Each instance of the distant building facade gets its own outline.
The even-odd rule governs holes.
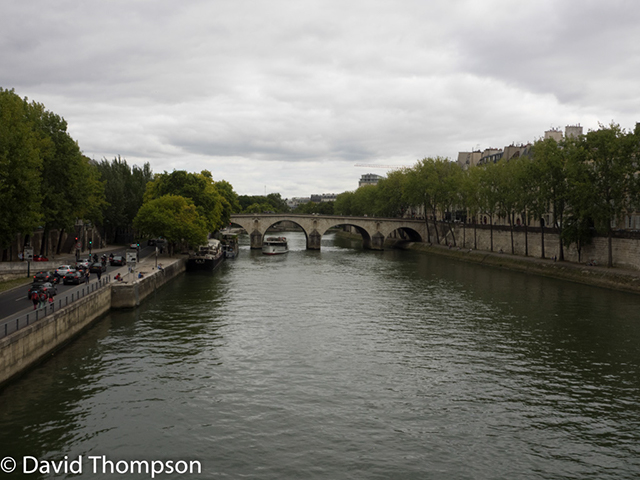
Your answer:
[[[378,181],[381,179],[386,178],[384,177],[376,174],[370,173],[366,173],[368,174],[363,174],[360,179],[358,187],[360,187],[364,185],[377,185]]]
[[[307,203],[310,201],[310,197],[294,197],[286,200],[286,203],[289,208],[294,209],[298,207],[299,205]]]

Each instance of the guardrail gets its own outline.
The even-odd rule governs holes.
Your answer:
[[[106,275],[92,283],[86,284],[80,289],[62,297],[55,296],[55,300],[26,314],[22,314],[11,319],[5,320],[0,323],[0,338],[3,338],[39,321],[48,316],[54,315],[56,311],[61,309],[108,285],[111,281],[111,275]]]

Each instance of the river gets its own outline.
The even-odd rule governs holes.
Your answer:
[[[249,249],[245,238],[238,259],[227,261],[213,274],[186,274],[171,282],[136,310],[111,312],[77,340],[0,392],[0,456],[16,459],[16,472],[38,471],[6,478],[64,478],[71,475],[43,473],[57,463],[81,459],[82,473],[72,478],[151,478],[151,474],[132,474],[133,461],[161,462],[165,471],[154,478],[289,479],[637,479],[640,474],[640,296],[479,266],[408,251],[365,252],[354,242],[325,235],[321,251],[306,251],[303,233],[289,233],[290,253],[271,257]],[[200,472],[166,474],[171,462],[179,469],[200,464]]]

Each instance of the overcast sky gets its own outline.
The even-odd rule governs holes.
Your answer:
[[[531,142],[550,128],[581,124],[586,131],[614,121],[629,130],[640,120],[640,3],[636,0],[317,0],[181,0],[27,0],[3,3],[0,19],[0,86],[36,101],[67,120],[70,133],[86,155],[97,160],[121,155],[131,164],[150,163],[154,172],[209,169],[215,178],[230,181],[239,194],[281,193],[284,198],[355,190],[359,177],[365,173],[386,174],[385,168],[356,167],[355,164],[412,165],[421,158],[437,155],[457,159],[457,152]]]

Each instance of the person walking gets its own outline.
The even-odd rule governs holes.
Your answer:
[[[98,281],[100,281],[101,277],[101,272],[102,274],[101,268],[99,271],[98,269],[97,276]]]
[[[39,308],[44,308],[46,305],[47,296],[45,292],[43,291],[42,291],[39,296]]]
[[[54,308],[54,299],[52,294],[50,292],[48,295],[48,302],[51,312],[53,312]]]
[[[32,299],[34,310],[36,310],[38,306],[39,302],[39,293],[36,291],[35,290],[32,294]]]
[[[87,269],[85,276],[85,283],[88,284],[90,280],[90,270]]]

